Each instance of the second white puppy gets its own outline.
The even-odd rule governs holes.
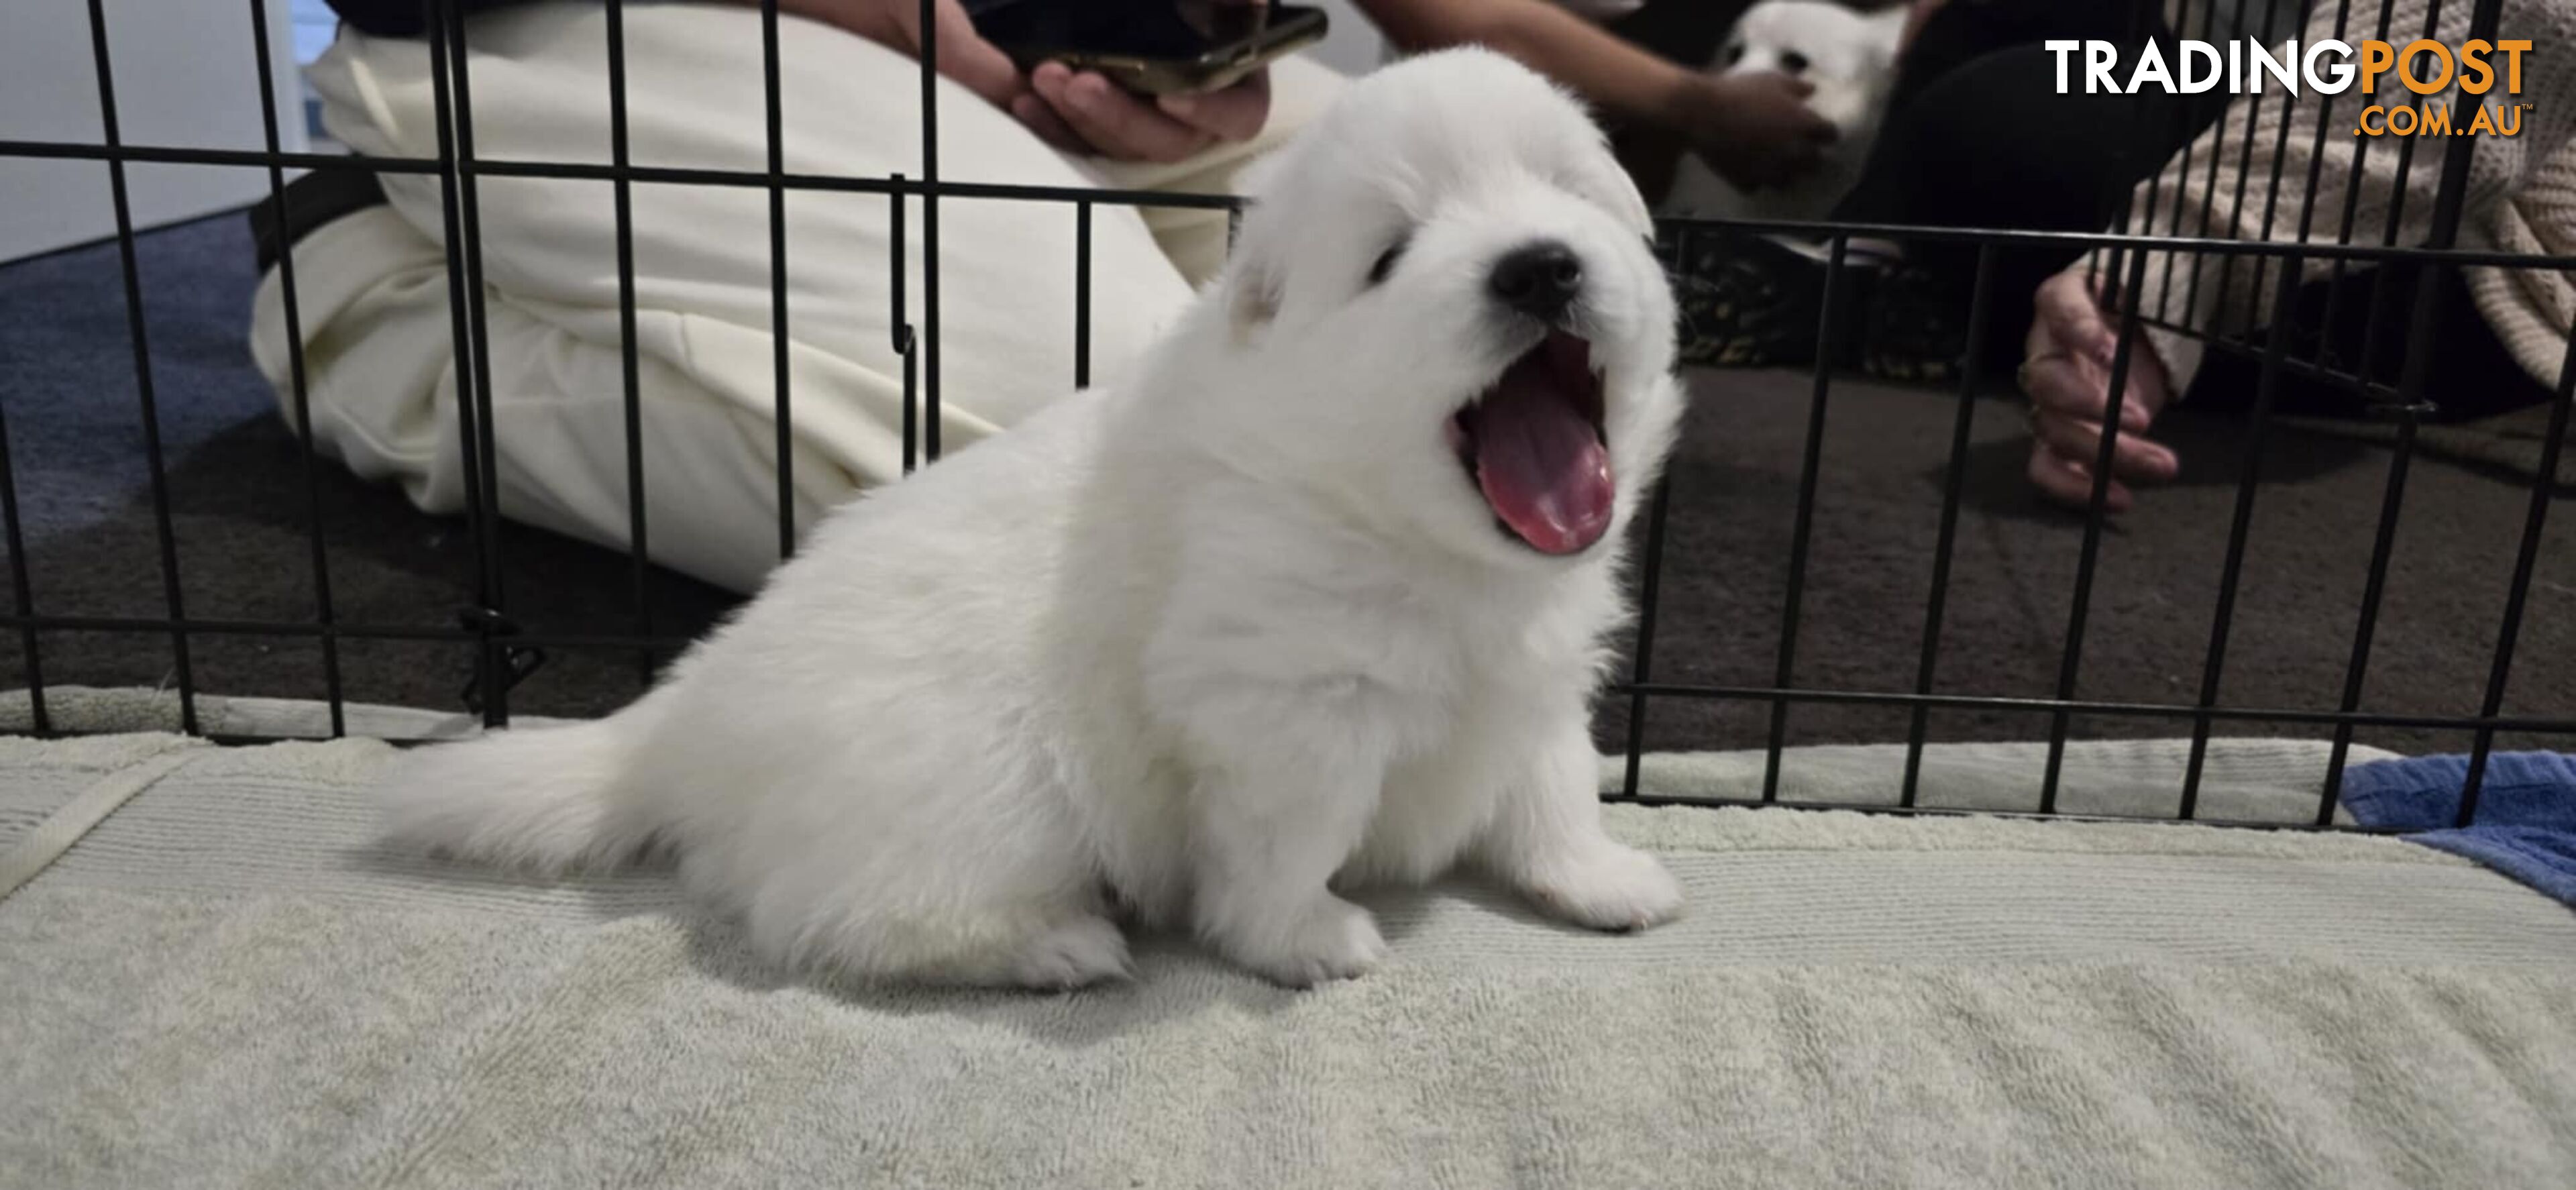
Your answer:
[[[1333,890],[1372,881],[1420,882],[1469,862],[1571,923],[1622,931],[1666,921],[1682,906],[1677,884],[1651,859],[1602,833],[1587,709],[1621,605],[1614,570],[1621,531],[1666,454],[1678,413],[1670,294],[1645,242],[1647,209],[1581,110],[1537,76],[1493,53],[1459,50],[1415,59],[1362,81],[1271,170],[1228,271],[1127,384],[1070,397],[1022,426],[829,517],[743,614],[679,662],[665,684],[610,719],[422,751],[385,791],[398,840],[489,862],[554,871],[669,849],[692,893],[743,918],[761,956],[866,977],[1060,987],[1123,974],[1129,959],[1117,918],[1192,931],[1227,957],[1288,985],[1356,976],[1385,954],[1372,918]]]
[[[1709,69],[1721,73],[1778,71],[1812,84],[1807,107],[1835,127],[1838,136],[1815,173],[1781,186],[1750,192],[1735,189],[1695,155],[1685,156],[1660,206],[1666,214],[1704,218],[1823,220],[1857,181],[1885,109],[1907,11],[1902,3],[1868,15],[1830,0],[1764,0],[1745,10]]]

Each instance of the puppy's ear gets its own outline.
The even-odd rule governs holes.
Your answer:
[[[1244,341],[1275,318],[1281,301],[1281,270],[1261,224],[1248,209],[1238,224],[1239,234],[1220,280],[1230,325],[1237,342]],[[1272,196],[1298,154],[1295,146],[1265,154],[1239,168],[1236,177],[1237,193],[1251,198],[1256,205]]]
[[[1617,180],[1616,187],[1620,205],[1620,216],[1627,225],[1641,235],[1651,239],[1656,231],[1652,211],[1634,180],[1625,169],[1617,167],[1614,160],[1612,175]]]
[[[1893,73],[1899,55],[1900,43],[1911,5],[1897,4],[1865,18],[1867,63],[1874,72],[1883,75]]]
[[[1281,298],[1277,269],[1270,261],[1269,255],[1247,241],[1240,245],[1223,274],[1220,284],[1230,326],[1237,342],[1245,341],[1276,318]]]
[[[1599,193],[1598,201],[1630,230],[1651,239],[1654,232],[1653,215],[1634,178],[1618,161],[1605,139],[1596,147],[1594,173],[1599,180],[1591,187]]]

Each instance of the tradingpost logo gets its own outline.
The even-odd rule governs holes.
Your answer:
[[[2339,40],[2281,43],[2278,54],[2255,38],[2224,42],[2179,40],[2170,62],[2157,42],[2147,42],[2125,67],[2116,43],[2098,40],[2047,40],[2042,45],[2055,57],[2057,94],[2069,94],[2080,71],[2084,93],[2129,94],[2155,87],[2169,94],[2199,94],[2223,87],[2228,94],[2261,94],[2268,75],[2280,91],[2339,95],[2358,85],[2362,95],[2380,95],[2383,75],[2415,96],[2431,96],[2456,84],[2461,95],[2487,98],[2502,84],[2502,96],[2466,101],[2459,113],[2449,104],[2408,99],[2391,87],[2395,101],[2362,107],[2353,130],[2355,136],[2517,135],[2530,105],[2512,100],[2522,92],[2522,55],[2531,49],[2532,41],[2471,39],[2456,45],[2422,38],[2399,47],[2383,40],[2363,40],[2358,47]]]

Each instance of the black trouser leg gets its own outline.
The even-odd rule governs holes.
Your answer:
[[[1835,214],[1848,222],[2010,230],[2099,231],[2115,223],[2135,184],[2158,169],[2224,111],[2225,95],[2109,94],[2055,94],[2056,57],[2033,42],[1982,53],[1923,82],[1911,100],[1892,108],[1861,179]],[[1991,285],[1990,335],[1984,357],[2002,368],[2018,364],[2036,285],[2083,254],[2083,248],[1999,248]],[[1908,245],[1908,257],[1963,295],[1973,280],[1977,252],[1974,244],[1924,241]],[[2150,212],[2133,210],[2130,223],[2143,232]],[[2153,226],[2169,226],[2171,210],[2158,210]]]
[[[2397,344],[2408,338],[2421,264],[2402,261],[2304,285],[2294,294],[2286,356],[2315,365],[2329,376],[2285,368],[2279,376],[2274,410],[2287,415],[2352,416],[2365,401],[2353,384],[2336,379],[2362,377],[2395,386],[2402,364]],[[2424,398],[2436,405],[2429,420],[2448,422],[2484,418],[2549,400],[2550,390],[2521,367],[2480,314],[2456,269],[2445,274],[2434,305],[2434,361]],[[2212,350],[2187,396],[2193,404],[2228,409],[2248,408],[2255,402],[2261,359],[2250,351]],[[2254,350],[2266,344],[2267,334],[2260,331],[2244,338]]]

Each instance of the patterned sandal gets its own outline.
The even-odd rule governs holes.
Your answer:
[[[1667,229],[1657,243],[1658,254],[1672,277],[1679,316],[1680,360],[1686,364],[1735,368],[1812,364],[1821,310],[1823,268],[1803,255],[1767,237],[1725,229],[1678,227]]]

